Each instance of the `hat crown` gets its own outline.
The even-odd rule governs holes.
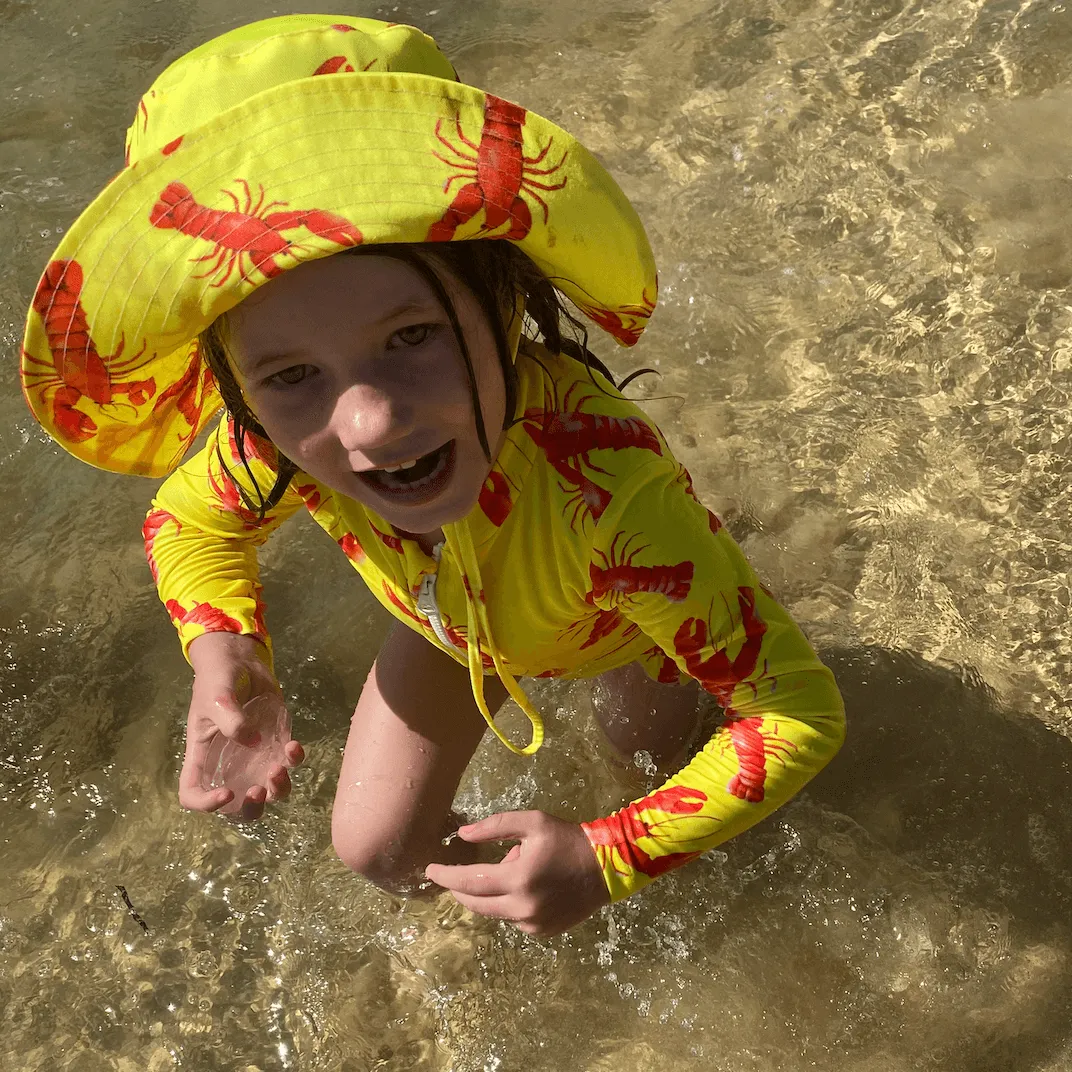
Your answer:
[[[251,97],[285,83],[319,76],[358,73],[366,71],[420,74],[457,81],[457,73],[429,36],[411,26],[348,16],[294,15],[264,20],[238,28],[213,39],[179,58],[161,73],[142,98],[126,137],[126,164],[132,164],[179,141],[183,135]]]

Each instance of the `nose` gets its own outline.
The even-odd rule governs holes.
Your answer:
[[[350,385],[338,396],[332,416],[332,427],[341,445],[351,455],[374,454],[412,434],[413,410],[402,393],[383,385],[362,383]]]

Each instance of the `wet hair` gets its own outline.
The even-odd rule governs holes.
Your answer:
[[[613,384],[611,372],[587,347],[588,332],[579,318],[567,309],[554,285],[518,247],[509,241],[473,240],[431,244],[382,244],[356,248],[337,255],[375,255],[399,260],[411,267],[430,288],[448,318],[466,370],[478,438],[487,461],[492,461],[469,347],[440,272],[449,273],[473,295],[491,330],[504,379],[506,407],[504,429],[516,423],[517,373],[508,345],[508,330],[517,314],[516,297],[524,298],[524,335],[541,339],[551,352],[567,354],[584,364],[594,384],[602,389],[592,373],[595,368]],[[228,355],[228,314],[221,315],[198,336],[199,349],[211,371],[234,427],[234,445],[259,501],[250,501],[246,490],[236,484],[246,506],[263,517],[282,497],[299,468],[277,450],[277,480],[265,496],[249,466],[247,440],[250,435],[270,441],[243,395]]]

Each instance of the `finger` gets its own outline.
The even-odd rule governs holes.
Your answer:
[[[522,932],[528,935],[538,937],[547,937],[562,933],[566,928],[556,925],[542,924],[534,921],[532,914],[526,911],[526,906],[515,897],[475,897],[464,894],[451,893],[455,900],[471,911],[487,918],[493,918],[512,923]]]
[[[267,789],[263,786],[250,786],[247,791],[241,809],[237,812],[226,817],[239,823],[259,820],[262,816],[267,798]]]
[[[211,717],[220,733],[246,747],[253,747],[260,743],[261,735],[254,720],[250,718],[237,701],[233,693],[221,693],[215,698],[211,712]]]
[[[473,896],[486,897],[508,894],[513,888],[511,868],[503,864],[478,864],[450,865],[434,863],[426,866],[425,876],[436,884],[456,894],[460,893]]]
[[[305,752],[302,746],[296,740],[292,740],[287,742],[284,748],[284,753],[287,765],[292,767],[299,765],[305,761]]]
[[[537,823],[543,814],[537,811],[511,811],[494,814],[476,822],[459,828],[458,835],[467,842],[479,842],[501,840],[520,840],[534,833]]]
[[[196,759],[190,759],[189,751],[179,772],[178,787],[178,796],[180,805],[189,810],[207,812],[214,811],[230,802],[234,796],[233,791],[223,786],[203,787],[201,779],[202,763]]]
[[[451,891],[453,896],[458,902],[471,911],[484,917],[501,919],[516,923],[520,925],[525,922],[525,916],[517,902],[516,896],[511,895],[484,897]]]
[[[181,808],[189,810],[203,812],[213,812],[226,805],[233,799],[234,795],[230,789],[220,788],[204,790],[198,785],[180,785],[178,797]]]
[[[267,798],[269,802],[284,800],[291,793],[291,782],[285,766],[277,765],[269,770],[267,776]]]

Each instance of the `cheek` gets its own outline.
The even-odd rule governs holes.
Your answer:
[[[404,395],[406,401],[425,414],[434,413],[453,423],[472,421],[472,398],[469,378],[464,360],[451,344],[446,344],[436,348],[414,365],[409,374],[400,380],[398,388]]]
[[[319,411],[322,407],[314,400],[298,397],[298,392],[288,396],[281,392],[264,392],[250,400],[251,408],[272,442],[294,460],[298,461],[297,454],[314,449],[319,436],[324,430]]]

